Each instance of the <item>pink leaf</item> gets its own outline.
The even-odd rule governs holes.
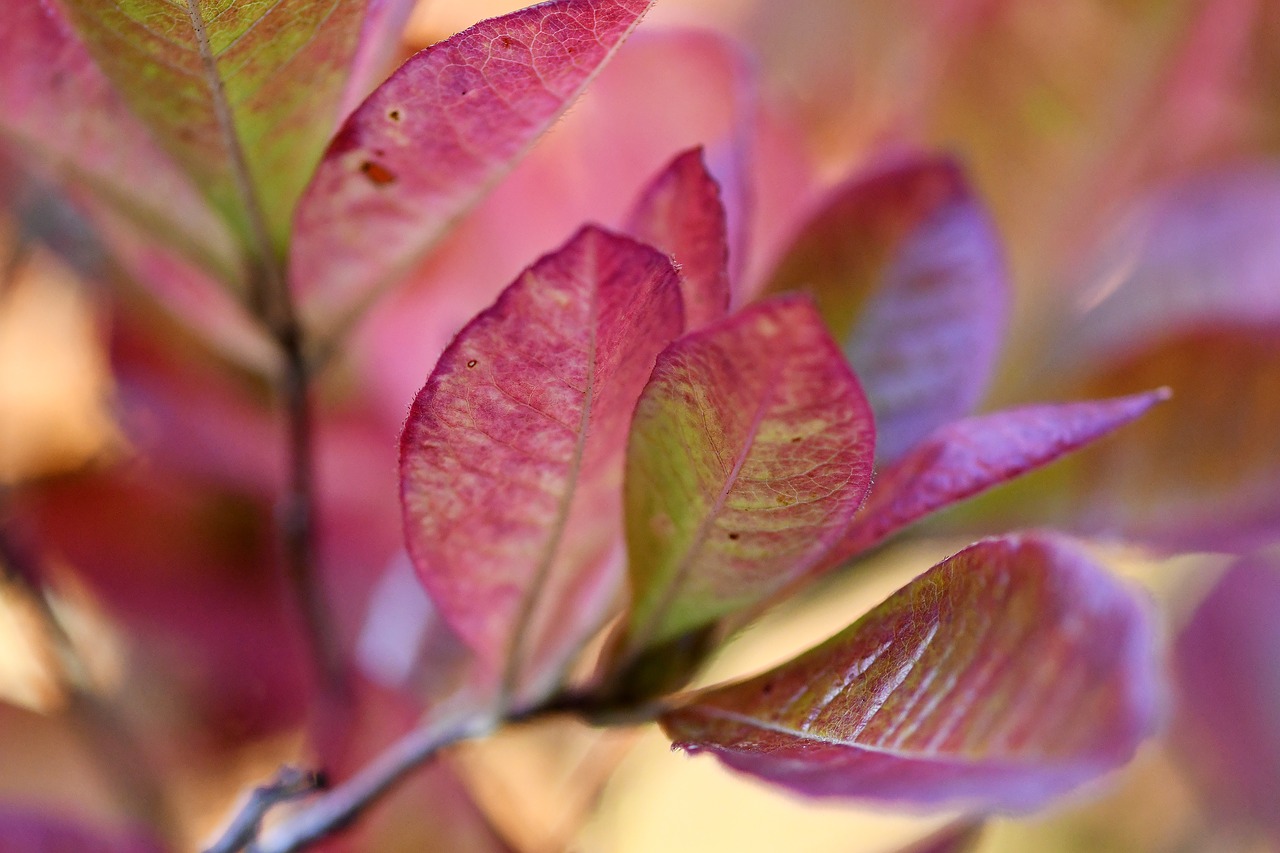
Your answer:
[[[639,239],[673,256],[680,270],[687,328],[697,329],[724,316],[729,306],[728,238],[726,215],[718,185],[706,169],[701,149],[693,149],[677,156],[648,186],[630,214],[627,230]]]
[[[947,803],[980,812],[1030,809],[1129,760],[1140,741],[1152,730],[1156,711],[1156,671],[1149,618],[1132,593],[1065,540],[1038,534],[981,541],[925,573],[833,639],[762,676],[696,693],[661,720],[675,743],[689,751],[710,751],[730,767],[811,796],[839,796],[924,805]]]
[[[805,225],[774,273],[768,288],[774,292],[797,289],[812,293],[837,339],[844,342],[852,364],[865,384],[876,413],[881,459],[892,461],[938,426],[970,413],[981,398],[995,362],[1006,321],[1008,292],[1000,245],[990,218],[966,183],[958,167],[948,160],[919,158],[854,179],[835,191]]]
[[[349,117],[326,152],[300,204],[295,221],[291,266],[294,286],[325,300],[358,301],[404,274],[454,220],[496,182],[573,101],[639,21],[653,0],[554,0],[477,25],[410,58]]]
[[[977,850],[985,828],[983,822],[962,819],[902,849],[898,853],[972,853]]]
[[[875,546],[898,531],[932,513],[1047,464],[1102,437],[1141,416],[1156,403],[1169,398],[1166,389],[1121,398],[1056,405],[1029,406],[960,420],[937,430],[881,474],[867,502],[835,554],[841,560]]]
[[[1280,816],[1275,809],[1280,797],[1280,674],[1276,664],[1280,656],[1280,564],[1273,558],[1259,557],[1239,561],[1229,569],[1199,607],[1177,640],[1174,660],[1179,692],[1178,743],[1191,758],[1209,800],[1225,815],[1266,827],[1280,838]]]
[[[683,326],[677,275],[669,262],[650,247],[589,227],[556,252],[537,262],[458,335],[415,400],[401,442],[402,499],[409,551],[426,586],[444,617],[487,663],[505,667],[508,688],[527,677],[546,678],[598,624],[620,581],[616,557],[621,518],[619,488],[629,418],[658,352]]]
[[[355,54],[352,60],[339,112],[343,120],[385,79],[387,75],[403,57],[402,35],[418,0],[368,0],[367,6]]]
[[[731,612],[756,605],[810,569],[842,535],[867,492],[875,448],[871,412],[857,380],[808,299],[789,297],[760,304],[672,344],[660,357],[636,409],[627,456],[626,515],[633,602],[626,637],[625,651],[633,655],[702,627]]]

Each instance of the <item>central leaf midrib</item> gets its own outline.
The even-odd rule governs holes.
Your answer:
[[[700,523],[661,598],[631,642],[632,653],[638,653],[649,645],[649,638],[686,583],[693,564],[706,545],[712,528],[723,510],[728,497],[736,485],[741,471],[752,451],[767,412],[773,401],[778,378],[783,369],[781,364],[776,364],[768,375],[766,386],[748,427],[743,446],[716,499]]]
[[[593,408],[597,365],[598,297],[599,281],[590,290],[588,328],[589,336],[585,390],[577,437],[567,474],[568,486],[560,500],[551,533],[540,559],[531,584],[522,600],[508,647],[507,662],[502,684],[502,695],[509,700],[515,691],[524,661],[521,652],[524,636],[530,626],[542,588],[547,583],[566,529],[573,501],[576,493],[585,454],[590,419]],[[592,249],[589,267],[595,269],[599,265]]]

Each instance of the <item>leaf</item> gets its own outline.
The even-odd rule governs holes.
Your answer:
[[[989,217],[965,181],[958,167],[949,160],[917,158],[856,178],[836,190],[808,220],[774,272],[767,289],[772,292],[799,290],[811,293],[836,338],[844,343],[851,362],[865,385],[876,414],[881,462],[893,462],[936,427],[970,413],[980,400],[995,363],[1006,322],[1008,289],[999,240]]]
[[[724,317],[729,307],[728,240],[726,215],[717,184],[704,165],[702,149],[698,148],[680,154],[649,184],[629,215],[627,230],[637,238],[671,255],[679,267],[687,327],[692,331]]]
[[[881,474],[867,502],[836,551],[839,561],[867,550],[902,529],[932,513],[1054,461],[1139,418],[1155,404],[1170,398],[1167,388],[1121,398],[1054,405],[1029,406],[960,420],[937,430]]]
[[[101,68],[156,137],[184,167],[241,238],[260,251],[267,248],[254,242],[269,234],[272,249],[279,253],[287,243],[291,212],[332,131],[349,61],[355,50],[366,0],[134,0],[123,5],[115,0],[63,0],[67,14]],[[254,208],[260,204],[266,235],[260,235]],[[250,190],[258,196],[255,204],[246,202]]]
[[[760,304],[680,340],[661,355],[636,409],[627,453],[626,522],[633,603],[627,627],[625,653],[632,655],[694,631],[729,613],[760,602],[808,570],[838,541],[869,488],[875,434],[868,404],[856,379],[807,298],[785,297]]]
[[[0,808],[0,847],[8,853],[52,853],[75,850],[97,853],[159,853],[164,849],[156,839],[137,834],[108,833],[67,818],[8,806]]]
[[[660,721],[677,745],[691,752],[708,751],[732,768],[811,796],[837,796],[920,805],[948,804],[979,812],[1027,810],[1127,761],[1155,723],[1157,684],[1151,627],[1145,610],[1127,589],[1067,541],[1038,533],[981,541],[926,572],[846,630],[811,651],[758,677],[696,693]]]
[[[350,114],[386,77],[396,64],[402,60],[405,49],[401,43],[404,31],[418,0],[369,0],[355,53],[352,59],[339,112],[343,122]]]
[[[1074,459],[1056,482],[1038,478],[1017,494],[1018,502],[1005,516],[1067,519],[1082,529],[1111,536],[1124,535],[1169,550],[1247,550],[1274,541],[1280,531],[1280,357],[1280,240],[1280,168],[1255,165],[1203,175],[1164,187],[1128,211],[1088,265],[1086,311],[1071,323],[1060,323],[1060,334],[1037,378],[1037,387],[1052,384],[1055,395],[1108,396],[1161,385],[1172,387],[1174,398],[1113,440]]]
[[[899,851],[899,853],[972,853],[977,850],[985,829],[984,822],[961,819]]]
[[[293,287],[326,304],[315,311],[364,300],[408,271],[450,224],[494,184],[575,99],[639,21],[653,0],[555,0],[481,23],[417,54],[405,63],[348,118],[326,152],[300,204],[295,222],[291,264]]]
[[[36,0],[15,0],[0,7],[0,141],[15,152],[17,160],[49,183],[85,192],[146,230],[152,241],[165,243],[227,282],[238,273],[230,235],[181,169],[160,149],[95,64],[53,4]]]
[[[1174,650],[1174,666],[1179,700],[1176,744],[1190,761],[1208,799],[1221,816],[1267,828],[1280,837],[1280,817],[1274,808],[1280,797],[1280,679],[1275,663],[1280,657],[1280,623],[1275,616],[1280,605],[1280,565],[1274,557],[1260,556],[1240,560],[1230,567],[1203,601],[1177,639]]]
[[[402,498],[408,547],[419,574],[445,619],[487,664],[506,667],[508,689],[518,680],[546,678],[598,625],[620,579],[614,555],[620,531],[619,482],[630,415],[657,354],[683,327],[677,274],[667,259],[648,247],[595,228],[585,228],[558,251],[539,260],[458,335],[415,400],[401,439]]]

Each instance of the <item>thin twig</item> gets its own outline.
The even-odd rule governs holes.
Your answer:
[[[314,448],[306,344],[282,263],[275,250],[266,218],[239,134],[197,0],[186,0],[186,7],[207,80],[213,110],[223,137],[234,179],[248,221],[250,244],[249,292],[250,310],[267,325],[279,346],[283,362],[280,381],[280,394],[284,406],[289,459],[287,492],[278,513],[287,575],[304,618],[307,635],[321,679],[331,696],[346,694],[346,669],[331,614],[317,578],[315,541],[317,533],[314,481]]]
[[[414,771],[429,762],[443,749],[461,741],[486,735],[496,726],[492,719],[466,720],[460,724],[444,728],[429,726],[417,728],[398,741],[351,779],[319,797],[305,809],[275,828],[262,840],[248,846],[250,853],[294,853],[347,826],[377,800]]]
[[[325,787],[322,775],[285,766],[271,783],[254,788],[226,831],[214,844],[207,848],[206,853],[238,853],[255,840],[261,829],[261,824],[267,812],[277,805],[312,793]]]

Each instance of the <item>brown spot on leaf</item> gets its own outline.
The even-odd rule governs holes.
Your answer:
[[[372,161],[366,160],[361,165],[360,170],[372,183],[379,186],[383,186],[392,183],[396,180],[396,175],[382,165]]]
[[[514,40],[508,36],[502,36],[499,40],[501,46],[505,48],[511,48],[514,44]]]
[[[402,112],[398,109],[393,109],[388,112],[388,118],[392,121],[400,121],[402,117]]]
[[[735,541],[740,538],[740,533],[736,532],[732,532],[728,534],[728,538]]]

